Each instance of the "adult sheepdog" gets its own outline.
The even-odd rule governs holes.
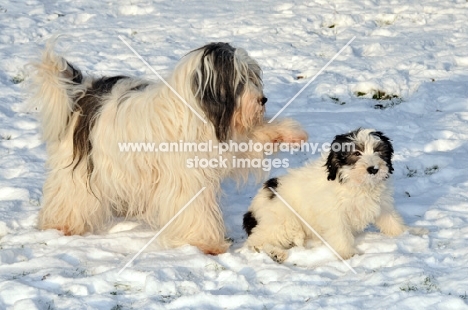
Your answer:
[[[284,203],[288,203],[343,259],[348,259],[356,253],[354,242],[355,234],[362,231],[370,224],[375,224],[382,233],[391,236],[398,236],[407,229],[401,217],[394,208],[393,192],[389,178],[393,171],[392,161],[393,147],[389,139],[381,132],[370,129],[358,129],[347,134],[337,135],[332,143],[329,153],[325,153],[319,160],[313,161],[300,168],[291,170],[289,174],[266,181],[253,200],[248,212],[244,215],[243,226],[248,235],[247,246],[255,250],[264,252],[277,262],[283,262],[288,256],[286,249],[296,246],[303,246],[308,239],[318,238]],[[425,234],[427,230],[412,228],[414,234]]]
[[[210,140],[215,146],[224,141],[287,142],[293,143],[308,139],[307,135],[296,122],[289,120],[268,123],[264,122],[265,102],[260,65],[243,50],[224,43],[211,43],[190,52],[182,58],[166,81],[170,86],[125,76],[101,77],[86,76],[75,66],[53,51],[56,38],[47,43],[41,60],[34,64],[32,101],[40,109],[43,137],[46,143],[48,156],[47,167],[49,171],[43,189],[43,205],[39,215],[39,229],[59,229],[68,235],[97,231],[115,215],[142,219],[155,229],[161,228],[204,187],[206,188],[167,228],[159,237],[160,244],[169,248],[191,243],[207,254],[224,253],[230,245],[225,238],[225,229],[221,210],[217,202],[221,180],[227,176],[247,177],[249,169],[232,169],[232,165],[216,167],[186,167],[187,161],[195,156],[208,159],[219,157],[218,150],[198,152],[121,152],[119,142],[149,142],[157,144],[173,142],[205,143]],[[265,155],[261,152],[238,153],[234,151],[223,155],[239,158],[260,159]],[[206,124],[197,115],[205,119]]]

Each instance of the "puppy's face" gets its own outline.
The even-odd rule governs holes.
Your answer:
[[[211,43],[195,51],[195,57],[199,57],[198,64],[193,76],[192,87],[201,107],[213,125],[219,142],[227,140],[237,133],[241,134],[253,127],[263,122],[266,99],[263,94],[262,72],[257,62],[253,59],[242,49],[236,49],[226,43]]]
[[[351,182],[362,185],[373,185],[383,181],[388,178],[393,171],[392,161],[393,147],[389,139],[380,132],[369,129],[358,129],[348,134],[336,136],[327,159],[326,165],[328,173],[328,180],[334,180],[337,178],[340,183]]]

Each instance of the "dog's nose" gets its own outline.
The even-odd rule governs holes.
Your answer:
[[[368,167],[367,170],[369,174],[375,175],[379,170],[378,168],[374,167]]]

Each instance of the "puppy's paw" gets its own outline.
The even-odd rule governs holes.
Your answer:
[[[274,261],[281,264],[282,263],[287,259],[288,255],[288,253],[284,250],[282,250],[277,248],[271,250],[267,253]]]
[[[404,225],[401,225],[393,221],[389,221],[384,225],[380,226],[380,229],[382,233],[386,235],[391,237],[395,237],[400,235],[404,233],[407,229],[408,228]]]
[[[429,234],[429,230],[425,228],[421,227],[409,227],[408,230],[409,233],[413,235],[420,236],[427,235]]]
[[[362,254],[361,252],[353,248],[349,248],[345,249],[341,249],[336,251],[341,257],[344,260],[346,260],[352,257],[357,254],[357,255]]]
[[[278,263],[282,263],[287,259],[288,255],[287,251],[276,246],[269,244],[265,244],[262,246],[254,246],[253,248],[258,252],[263,252],[270,256],[274,261]]]
[[[349,252],[347,253],[339,253],[341,257],[343,260],[347,260],[351,258],[352,257],[358,253],[353,252]]]

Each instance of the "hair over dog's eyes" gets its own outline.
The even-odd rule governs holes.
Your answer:
[[[261,97],[263,98],[259,99],[259,102],[262,106],[266,104],[264,103],[266,103],[268,99],[265,97]]]
[[[351,154],[354,156],[361,156],[361,152],[357,151],[356,151]]]

